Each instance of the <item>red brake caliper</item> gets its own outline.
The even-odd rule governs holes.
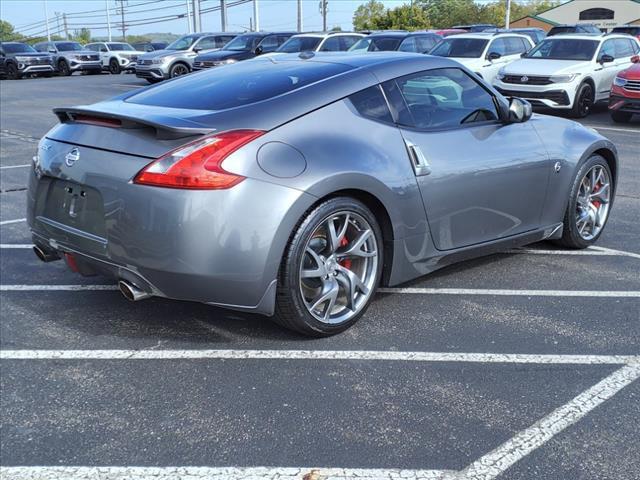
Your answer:
[[[597,193],[600,189],[602,186],[601,182],[600,184],[599,182],[597,185],[596,183],[595,189],[590,193]],[[601,203],[599,200],[595,200],[592,202],[595,207],[598,208],[600,207]]]
[[[344,259],[339,262],[339,264],[345,268],[350,269],[351,269],[352,265],[352,260],[348,259]],[[341,241],[340,246],[343,247],[345,246],[349,243],[345,235]]]

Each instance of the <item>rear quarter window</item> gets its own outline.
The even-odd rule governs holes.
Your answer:
[[[393,123],[393,119],[387,103],[381,90],[380,86],[376,85],[351,95],[349,99],[352,104],[361,116],[386,123]]]
[[[164,83],[129,97],[126,101],[130,103],[175,108],[203,110],[223,110],[243,106],[272,98],[298,89],[324,79],[332,77],[351,70],[350,66],[341,64],[294,61],[277,62],[266,68],[262,61],[252,61],[219,67]]]

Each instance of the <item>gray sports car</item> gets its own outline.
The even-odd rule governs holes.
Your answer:
[[[506,99],[464,67],[448,59],[403,53],[345,54],[313,54],[309,52],[223,66],[125,94],[91,106],[55,109],[60,122],[40,142],[29,183],[28,216],[37,254],[44,262],[64,258],[72,269],[84,275],[106,274],[118,280],[122,293],[132,301],[157,296],[199,302],[272,316],[280,324],[308,335],[325,336],[345,330],[363,315],[378,287],[401,284],[458,261],[546,239],[554,239],[569,248],[583,248],[595,243],[605,226],[614,196],[618,168],[616,148],[605,138],[573,121],[531,114],[530,104],[517,98]]]

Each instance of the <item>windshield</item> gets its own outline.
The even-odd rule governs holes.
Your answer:
[[[37,51],[27,44],[17,43],[15,44],[2,44],[1,46],[5,53],[9,54],[18,53],[32,53]]]
[[[277,52],[293,53],[307,51],[314,51],[318,46],[322,39],[317,37],[292,37],[279,47],[276,51]]]
[[[180,38],[176,40],[166,47],[167,50],[175,50],[180,51],[189,49],[200,37],[193,35],[188,35]]]
[[[348,50],[353,52],[358,51],[362,52],[369,51],[396,51],[404,38],[390,37],[368,37],[360,40]]]
[[[56,43],[56,47],[58,51],[79,51],[83,50],[83,48],[79,43],[75,42],[64,42],[62,43]]]
[[[108,43],[107,45],[110,51],[133,51],[134,49],[131,45],[124,43]]]
[[[224,50],[239,51],[250,51],[255,49],[262,38],[254,35],[240,35],[230,42],[224,46]]]
[[[442,41],[429,53],[432,55],[444,57],[465,58],[478,58],[482,57],[489,40],[473,38],[447,38]]]
[[[597,40],[566,39],[548,39],[543,41],[525,55],[526,58],[541,59],[564,60],[573,60],[588,61],[593,58],[599,43]]]
[[[638,27],[617,27],[612,30],[612,33],[617,33],[633,35],[640,35],[640,26]]]

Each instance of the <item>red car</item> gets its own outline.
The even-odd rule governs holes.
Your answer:
[[[439,30],[433,30],[433,33],[435,33],[442,36],[443,37],[460,34],[469,33],[465,30],[461,29],[443,29]]]
[[[629,122],[633,114],[640,114],[640,56],[636,56],[632,58],[633,65],[629,68],[617,74],[613,82],[609,102],[609,108],[612,118],[616,122]]]

